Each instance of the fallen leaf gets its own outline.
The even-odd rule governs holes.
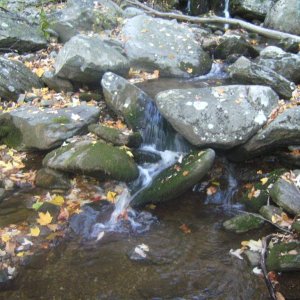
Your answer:
[[[188,71],[186,72],[190,74],[194,71],[193,70],[192,68],[189,68],[185,71]]]
[[[30,235],[34,237],[36,237],[40,235],[40,231],[39,227],[36,226],[36,227],[31,228],[30,231]]]
[[[39,213],[39,218],[37,220],[38,223],[43,226],[46,225],[50,224],[51,223],[53,218],[48,211],[46,213],[40,212]]]
[[[1,238],[4,243],[8,242],[11,238],[9,234],[6,233],[2,235]]]
[[[256,267],[254,268],[253,268],[252,272],[256,275],[262,276],[263,274],[262,270],[260,268]]]
[[[243,251],[242,249],[235,249],[237,250],[230,249],[229,253],[233,256],[234,256],[242,260],[243,260],[243,257],[240,255],[244,252]]]
[[[189,173],[189,171],[185,171],[181,174],[184,176],[187,176]]]
[[[262,184],[263,185],[267,183],[268,182],[268,178],[266,177],[261,179],[260,180]]]
[[[32,207],[34,210],[38,210],[43,204],[43,202],[40,202],[38,201],[32,205]]]
[[[111,202],[114,202],[116,197],[117,193],[110,191],[109,190],[106,196],[107,200]]]
[[[191,232],[191,229],[187,226],[189,225],[183,224],[179,227],[181,229],[183,233],[188,234],[192,233]]]
[[[42,77],[43,73],[44,75],[45,70],[42,68],[37,68],[35,71],[35,72],[38,77]]]
[[[9,241],[6,243],[5,250],[7,253],[12,255],[13,254],[14,254],[16,246],[16,242],[12,241]]]
[[[66,208],[61,208],[60,212],[58,216],[58,220],[61,221],[67,221],[69,218],[69,214],[70,216],[68,209]]]
[[[217,187],[213,186],[211,186],[207,188],[206,192],[208,196],[210,196],[216,193],[217,191]]]
[[[58,195],[57,195],[53,197],[51,201],[48,202],[50,203],[58,206],[62,206],[64,203],[64,198],[62,196]]]
[[[58,228],[58,224],[48,224],[47,227],[52,231],[57,231]]]
[[[19,257],[23,257],[25,253],[24,251],[17,253],[18,258]]]

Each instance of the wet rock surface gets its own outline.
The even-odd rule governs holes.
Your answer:
[[[236,233],[244,233],[261,227],[264,223],[264,221],[258,216],[247,214],[241,214],[243,215],[238,215],[228,220],[223,223],[223,227],[227,230],[232,231]]]

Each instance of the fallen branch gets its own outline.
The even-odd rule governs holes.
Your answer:
[[[291,39],[296,42],[300,42],[300,37],[296,35],[291,34],[275,30],[265,28],[249,23],[245,21],[232,18],[227,19],[227,18],[215,16],[207,17],[197,17],[182,15],[174,13],[170,13],[160,12],[152,8],[148,7],[148,6],[137,1],[131,0],[127,0],[126,2],[134,5],[144,9],[146,13],[153,15],[157,17],[171,19],[175,19],[179,21],[183,21],[192,23],[197,24],[210,23],[214,23],[227,24],[237,26],[247,30],[253,32],[271,39],[281,40],[282,39]]]

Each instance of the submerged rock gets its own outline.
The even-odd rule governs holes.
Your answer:
[[[300,82],[300,71],[299,73],[300,65],[300,54],[296,54],[288,53],[284,51],[277,47],[269,46],[260,52],[260,55],[257,60],[257,64],[264,66],[269,68],[291,81],[296,83]]]
[[[265,153],[269,152],[274,149],[286,146],[300,144],[300,107],[295,107],[286,110],[281,114],[265,128],[261,130],[255,135],[247,142],[233,151],[229,155],[230,159],[236,161],[240,161]]]
[[[156,178],[154,178],[151,184],[140,192],[129,204],[134,207],[142,206],[148,203],[157,203],[167,201],[176,198],[188,190],[202,179],[213,165],[215,153],[211,148],[204,151],[195,151],[185,157],[181,164],[177,163],[161,172]]]
[[[52,14],[49,17],[50,28],[58,34],[60,41],[64,43],[80,32],[88,32],[90,31],[99,32],[103,30],[112,29],[118,25],[118,18],[123,17],[123,11],[117,4],[109,0],[85,0],[83,1],[68,1],[67,7]]]
[[[0,116],[0,125],[2,118],[6,117],[6,126],[10,126],[11,130],[15,130],[15,135],[18,131],[18,147],[31,150],[34,149],[44,150],[51,149],[60,145],[68,138],[87,131],[87,126],[91,123],[96,122],[100,113],[99,108],[86,105],[81,105],[74,107],[64,108],[57,110],[50,108],[44,109],[40,109],[34,106],[26,105],[9,112],[6,116]],[[1,138],[5,142],[5,136]]]
[[[98,179],[102,180],[106,178],[110,178],[122,181],[131,181],[137,178],[139,173],[137,166],[132,158],[127,155],[125,151],[113,146],[100,142],[92,142],[88,140],[76,142],[55,150],[46,155],[43,161],[43,165],[53,169],[73,173],[78,173],[95,177]]]
[[[0,57],[0,67],[1,71],[0,76],[0,98],[3,100],[16,100],[19,96],[20,93],[24,93],[26,91],[30,91],[33,87],[37,88],[41,88],[43,86],[43,82],[28,68],[20,62],[7,59]]]
[[[192,75],[200,75],[208,73],[211,68],[211,60],[208,54],[204,52],[191,29],[187,25],[178,23],[175,20],[171,21],[152,17],[145,15],[139,15],[128,20],[122,29],[122,34],[125,40],[124,47],[126,53],[131,63],[138,69],[152,72],[159,69],[161,76],[189,77]]]
[[[280,215],[284,212],[283,211],[280,207],[277,207],[273,205],[265,205],[260,208],[259,213],[266,219],[270,221],[272,221],[272,217],[277,215],[278,216],[282,216]]]
[[[289,213],[296,215],[300,214],[300,193],[299,189],[294,183],[290,182],[287,181],[282,178],[279,178],[273,185],[270,191],[270,195],[275,203]]]
[[[72,186],[71,185],[70,181],[66,174],[47,168],[42,168],[37,172],[35,180],[35,185],[39,187],[50,189],[68,189]]]
[[[38,26],[30,23],[30,22],[23,18],[18,17],[18,16],[8,12],[0,11],[0,49],[7,49],[8,52],[12,50],[16,50],[20,52],[33,51],[41,49],[47,47],[47,42],[42,32]]]
[[[235,63],[228,68],[231,77],[236,80],[240,83],[247,84],[253,84],[264,85],[269,86],[281,96],[288,99],[292,97],[292,93],[295,88],[295,84],[284,77],[280,75],[276,72],[267,67],[252,62],[244,57],[240,57]]]
[[[294,34],[300,35],[300,17],[299,0],[279,0],[272,7],[268,12],[264,23],[265,27],[271,28],[277,30]]]
[[[93,124],[88,127],[89,131],[95,134],[102,139],[113,144],[113,145],[120,146],[125,145],[129,147],[131,147],[138,148],[142,142],[142,138],[140,134],[136,132],[132,132],[125,131],[115,128],[108,127],[104,125],[98,124]]]
[[[264,223],[264,221],[259,217],[252,214],[241,214],[243,215],[238,215],[224,222],[223,225],[226,230],[232,231],[236,233],[244,233],[254,229],[260,228]]]
[[[279,98],[271,88],[263,86],[253,86],[231,85],[229,86],[224,86],[194,89],[170,90],[159,93],[156,97],[156,101],[158,108],[162,114],[180,134],[186,138],[191,144],[202,147],[210,146],[222,149],[228,149],[245,142],[259,130],[266,122],[268,116],[276,106]]]
[[[279,271],[277,272],[286,271],[300,271],[300,243],[296,241],[292,241],[294,242],[289,242],[285,243],[281,242],[276,244],[269,250],[266,261],[266,264],[268,271]]]
[[[127,58],[120,53],[120,52],[97,36],[77,35],[70,39],[59,52],[56,58],[55,66],[55,73],[54,75],[80,84],[82,83],[98,85],[100,80],[105,72],[112,71],[125,76],[129,70],[129,63]]]

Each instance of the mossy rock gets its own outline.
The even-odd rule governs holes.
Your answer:
[[[251,189],[246,190],[243,194],[240,200],[241,203],[244,204],[247,210],[255,212],[259,212],[260,208],[265,205],[266,205],[270,196],[269,193],[269,188],[270,184],[274,184],[279,177],[287,170],[283,169],[277,169],[272,172],[267,176],[268,180],[265,184],[260,183],[262,182],[257,182],[253,184],[254,191],[257,191],[257,193],[253,192],[251,192]]]
[[[300,233],[300,220],[295,220],[297,221],[294,221],[292,225],[292,229],[295,230],[299,235]]]
[[[93,124],[88,127],[89,131],[95,134],[104,140],[113,144],[113,145],[120,146],[125,145],[129,147],[132,147],[137,148],[141,145],[142,141],[142,137],[140,133],[136,132],[134,132],[128,133],[122,130],[115,128],[108,127],[100,124]]]
[[[188,190],[202,179],[207,173],[214,163],[215,153],[211,148],[204,151],[195,151],[185,157],[181,164],[177,163],[161,172],[152,182],[149,186],[140,192],[130,203],[132,207],[142,206],[148,203],[155,203],[167,201],[176,198]]]
[[[108,178],[110,178],[122,181],[131,181],[137,178],[139,173],[137,166],[133,159],[127,155],[125,151],[113,146],[103,143],[105,142],[79,141],[81,142],[72,143],[64,147],[61,147],[47,154],[43,161],[44,166],[57,170],[73,173],[77,173],[92,176],[102,180]]]
[[[42,168],[37,172],[35,180],[35,185],[39,187],[51,189],[68,189],[72,186],[71,185],[70,181],[67,175],[57,171],[47,168]]]
[[[21,145],[22,139],[22,135],[19,129],[18,129],[14,126],[10,116],[8,115],[10,114],[2,114],[0,117],[0,143],[16,149]]]
[[[141,149],[134,149],[132,152],[134,156],[134,160],[139,164],[150,163],[156,163],[160,161],[161,160],[161,156],[159,154],[148,151]]]
[[[266,262],[267,269],[270,271],[300,271],[300,242],[296,242],[280,243],[276,244],[269,250]]]
[[[232,231],[236,233],[243,233],[247,232],[251,230],[260,228],[264,223],[264,221],[258,216],[256,216],[252,214],[241,214],[243,215],[238,215],[228,220],[223,223],[223,227],[227,230]]]
[[[276,215],[281,216],[281,215],[283,212],[284,211],[280,208],[272,205],[265,205],[260,208],[259,213],[266,219],[270,221],[272,221],[272,217]]]

